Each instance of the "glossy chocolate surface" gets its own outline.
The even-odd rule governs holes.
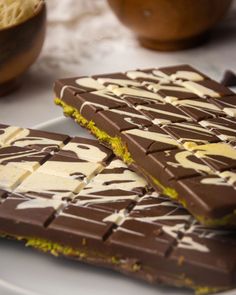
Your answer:
[[[190,192],[179,190],[175,180],[195,177],[203,174],[216,176],[225,179],[221,173],[236,169],[235,135],[236,100],[233,92],[192,67],[187,65],[176,66],[157,69],[131,70],[126,72],[93,76],[92,78],[109,92],[112,100],[117,99],[115,105],[109,104],[101,109],[99,99],[96,106],[89,98],[92,92],[87,92],[88,100],[83,93],[85,108],[76,108],[77,95],[71,95],[69,105],[75,107],[88,121],[92,120],[98,128],[113,138],[118,137],[128,149],[133,162],[142,175],[152,180],[150,184],[155,183],[154,188],[165,192],[171,188],[170,196],[178,199],[202,222],[211,219],[212,224],[222,222],[226,225],[234,226],[234,211],[236,204],[236,193],[233,182],[229,184],[231,193],[235,195],[235,204],[227,204],[227,200],[217,195],[212,196],[213,203],[222,204],[222,214],[220,214],[220,204],[216,216],[211,201],[207,207],[205,195],[205,186],[200,182],[196,198],[192,196],[191,187]],[[212,182],[209,186],[213,191],[219,187],[216,182]],[[225,218],[225,211],[232,215],[232,221]],[[67,102],[62,96],[58,96],[61,100]],[[232,174],[227,178],[233,179]],[[95,108],[92,115],[91,108]],[[130,105],[124,107],[124,103]]]
[[[206,288],[219,290],[235,287],[235,276],[236,262],[234,255],[236,240],[234,230],[220,230],[204,227],[197,222],[182,206],[163,195],[153,191],[148,185],[146,181],[112,154],[111,151],[96,141],[76,137],[71,139],[52,154],[49,148],[44,152],[11,145],[6,145],[0,149],[0,207],[0,233],[11,237],[24,238],[39,245],[39,239],[46,241],[52,245],[42,248],[56,254],[55,249],[60,249],[65,256],[112,268],[133,276],[157,283],[164,283],[189,287],[196,289],[203,286]],[[172,182],[182,191],[191,192],[195,197],[202,188],[201,184],[207,187],[204,194],[206,206],[212,205],[217,214],[222,210],[220,186],[228,196],[227,203],[232,205],[234,201],[235,170],[223,171],[221,177],[207,176],[210,168],[203,162],[188,151],[176,149],[146,154],[146,158],[157,164],[167,182]],[[42,131],[39,138],[48,140],[49,134]],[[34,160],[38,164],[33,169],[26,169]],[[217,183],[217,187],[210,187],[213,182]],[[218,203],[211,197],[216,195]],[[17,165],[25,161],[27,165]],[[59,136],[52,134],[52,139]],[[51,248],[54,242],[57,247]],[[11,142],[15,143],[14,137]]]

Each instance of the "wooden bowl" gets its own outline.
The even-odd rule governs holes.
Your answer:
[[[143,46],[153,49],[166,51],[177,50],[192,47],[203,41],[212,27],[218,23],[226,13],[230,6],[232,0],[144,0],[108,0],[108,2],[114,12],[122,23],[133,31]]]
[[[2,29],[0,29],[0,96],[2,96],[9,92],[13,90],[18,86],[20,78],[35,61],[37,58],[42,48],[44,41],[45,37],[46,23],[46,6],[43,0],[38,7],[34,15],[23,22],[13,26]]]

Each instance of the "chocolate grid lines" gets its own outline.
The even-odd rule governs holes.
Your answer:
[[[231,179],[235,176],[236,161],[234,120],[236,107],[236,95],[231,91],[190,66],[185,65],[174,67],[157,69],[137,70],[120,73],[101,75],[91,77],[62,80],[55,83],[55,93],[64,103],[77,109],[78,113],[88,120],[92,120],[98,128],[113,137],[118,136],[127,147],[136,164],[149,176],[160,182],[163,186],[172,188],[178,193],[178,197],[201,222],[214,225],[234,224],[234,218],[232,208],[235,208],[235,182]],[[213,201],[203,194],[203,190],[212,190],[213,195],[215,185],[227,190],[229,201],[225,202],[219,195],[215,196]],[[174,170],[174,166],[182,169],[181,176],[171,179],[159,169],[161,167],[165,171]],[[158,162],[159,153],[166,153],[166,164]],[[167,156],[172,150],[176,150],[175,161],[169,161]],[[192,188],[187,181],[188,178],[193,178],[192,183],[195,189],[189,197]],[[80,90],[76,92],[76,85],[71,88],[71,84],[78,85]],[[229,105],[225,105],[224,101],[230,101]]]

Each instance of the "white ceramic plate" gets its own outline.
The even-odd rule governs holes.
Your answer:
[[[115,272],[91,266],[62,258],[55,258],[51,256],[40,253],[31,248],[27,248],[19,242],[0,239],[0,295],[89,295],[119,295],[123,294],[136,295],[159,295],[163,294],[174,295],[187,295],[193,293],[181,289],[153,286],[129,278]],[[62,117],[33,127],[43,130],[86,137],[91,137],[88,133],[71,120]],[[236,291],[232,291],[221,294],[235,295]]]

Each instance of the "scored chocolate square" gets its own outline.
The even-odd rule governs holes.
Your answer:
[[[56,219],[55,219],[49,224],[48,229],[50,236],[63,244],[65,241],[76,248],[82,245],[98,251],[101,246],[103,242],[111,232],[115,225],[115,223],[105,219],[110,216],[110,212],[102,210],[83,207],[78,206],[74,205],[69,205],[61,212],[60,212]]]
[[[198,121],[210,118],[214,118],[218,116],[225,116],[225,112],[218,107],[214,104],[209,102],[204,99],[202,99],[198,98],[199,99],[190,99],[174,101],[173,100],[172,104],[177,107],[195,121]]]
[[[213,103],[218,107],[224,111],[228,116],[232,117],[236,117],[236,95],[232,95],[234,96],[221,97],[220,99],[216,99],[212,100],[212,104]]]
[[[0,165],[10,165],[18,167],[27,170],[31,171],[31,172],[35,170],[42,164],[50,157],[50,154],[46,153],[46,152],[15,146],[5,146],[7,147],[0,148]]]
[[[19,167],[6,165],[7,166],[1,165],[0,166],[0,188],[11,192],[12,191],[26,178],[30,175],[30,172],[26,170]]]
[[[166,124],[178,122],[191,121],[191,118],[179,109],[174,106],[173,105],[162,102],[156,102],[149,105],[139,105],[135,107],[137,110],[141,112],[149,118],[151,119],[153,124],[161,125]]]
[[[180,99],[185,99],[198,98],[197,94],[183,86],[178,83],[167,81],[161,81],[157,83],[146,83],[144,84],[147,88],[148,89],[161,96],[165,101],[169,102],[174,101]]]
[[[191,122],[186,122],[182,123],[171,123],[163,127],[163,129],[171,135],[178,141],[183,144],[187,142],[188,143],[204,144],[213,142],[217,142],[221,140],[220,139],[210,131],[200,125],[196,123]]]
[[[54,217],[54,214],[62,208],[63,204],[60,200],[50,200],[43,198],[35,198],[27,196],[23,196],[16,194],[11,194],[0,206],[0,219],[5,219],[9,220],[9,226],[11,226],[11,222],[14,216],[15,223],[16,221],[20,226],[24,227],[24,225],[29,228],[34,225],[44,228]]]
[[[152,125],[152,126],[144,128],[137,129],[133,129],[122,132],[122,137],[128,148],[131,153],[136,155],[142,158],[142,154],[148,154],[154,152],[173,149],[179,147],[179,143],[175,140],[167,133],[162,129],[156,125]]]
[[[110,133],[111,136],[114,136],[119,132],[136,128],[139,128],[151,126],[152,124],[151,120],[150,120],[140,112],[130,107],[121,107],[123,108],[115,109],[105,110],[98,113],[96,117],[93,119],[95,123],[99,125],[105,132]]]
[[[200,97],[205,98],[217,98],[231,95],[235,94],[228,88],[227,88],[224,86],[215,81],[208,79],[210,80],[204,80],[195,82],[191,81],[188,81],[182,82],[182,85]]]
[[[5,199],[8,195],[9,194],[5,191],[1,189],[0,190],[0,204],[4,199],[5,201]]]
[[[70,95],[74,95],[93,91],[100,90],[104,89],[106,87],[103,86],[94,79],[93,78],[84,76],[84,77],[71,78],[63,79],[57,81],[54,86],[54,90],[58,97],[63,97],[65,100],[70,99]]]
[[[140,86],[138,87],[122,87],[113,89],[113,93],[124,100],[125,101],[129,104],[132,105],[146,104],[158,102],[164,102],[164,100],[160,95],[149,90],[140,84]]]
[[[199,122],[200,125],[215,133],[222,141],[232,141],[236,140],[236,119],[232,118],[213,118],[215,119],[204,120]]]
[[[150,265],[157,266],[157,260],[168,255],[168,254],[178,238],[181,238],[181,232],[191,219],[190,215],[180,206],[155,193],[148,194],[141,198],[128,216],[123,221],[107,241],[112,248],[116,249],[116,251],[122,253],[122,249],[125,249],[125,252],[134,257],[139,257],[139,261],[149,261]],[[169,233],[171,228],[175,229],[174,233]]]
[[[196,156],[203,160],[207,164],[213,169],[217,171],[221,171],[226,170],[233,168],[236,168],[236,149],[235,149],[228,144],[220,142],[218,143],[213,143],[204,145],[194,146],[189,149],[194,152]]]
[[[82,181],[85,180],[87,181],[97,174],[104,168],[100,163],[96,163],[78,159],[72,157],[68,157],[60,155],[54,155],[54,156],[50,158],[47,162],[40,167],[37,171],[48,174],[69,178]]]
[[[139,70],[127,71],[126,73],[127,77],[128,77],[141,83],[143,82],[147,82],[156,83],[163,81],[168,81],[168,79],[167,79],[156,70],[154,69],[147,69],[141,70],[137,69]]]

